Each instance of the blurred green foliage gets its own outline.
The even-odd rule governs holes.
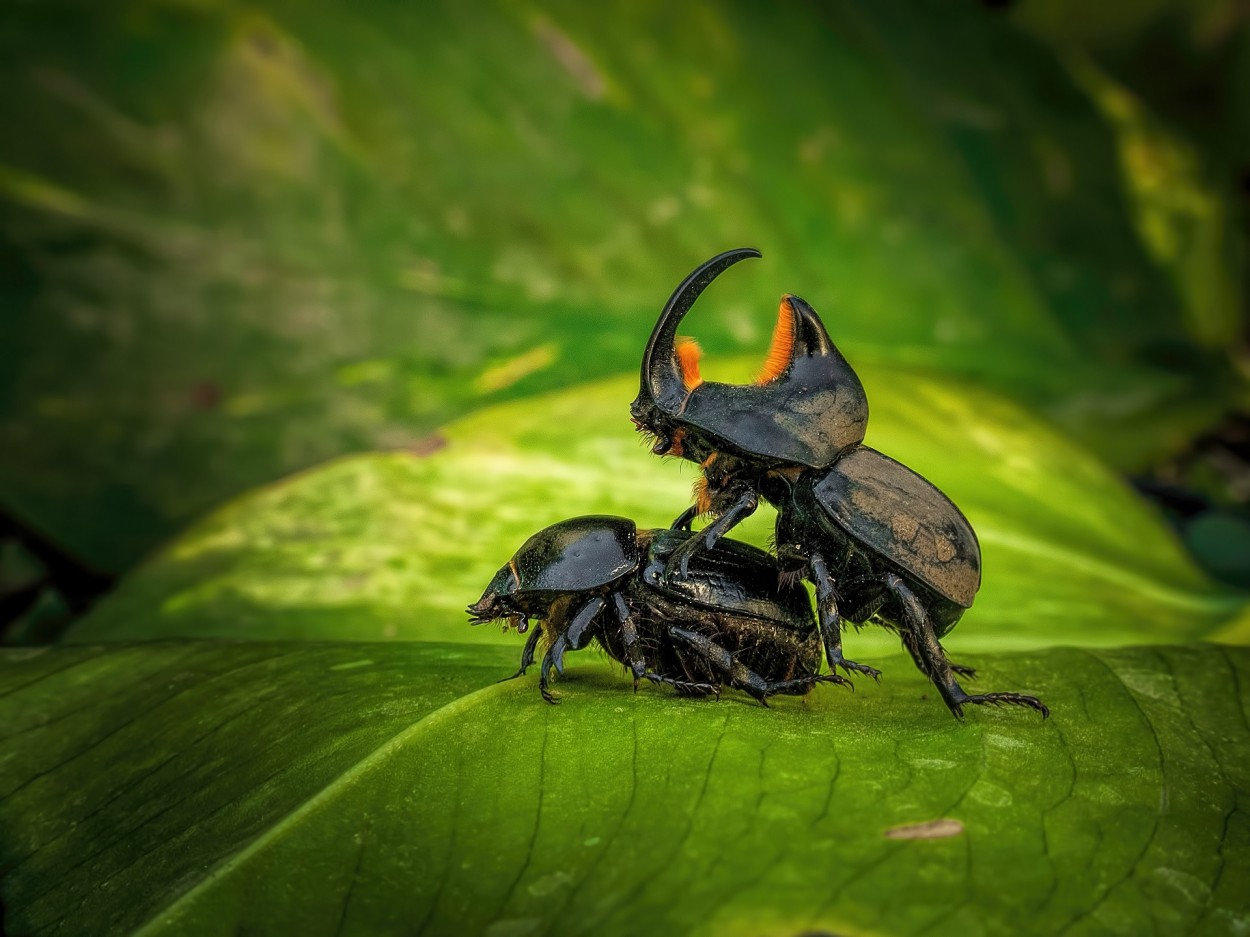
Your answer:
[[[206,518],[144,564],[71,629],[66,639],[81,642],[197,637],[314,640],[469,640],[462,611],[533,531],[570,516],[605,512],[635,518],[641,527],[666,527],[689,501],[693,465],[651,457],[624,415],[638,380],[625,377],[487,408],[441,429],[420,451],[347,457],[244,496]],[[982,390],[889,367],[860,369],[873,408],[867,443],[902,460],[936,483],[968,514],[982,543],[985,582],[976,604],[949,639],[956,649],[1183,642],[1228,630],[1244,606],[1245,595],[1213,585],[1195,569],[1156,513],[1099,461],[1019,408]],[[733,535],[763,546],[770,542],[774,512],[765,506]],[[472,640],[515,641],[484,627]],[[963,443],[950,446],[951,427],[957,427]]]
[[[1209,178],[1250,195],[1250,173],[1250,12],[1240,0],[1114,0],[1097,4],[1073,0],[1023,0],[1013,6],[1012,17],[1019,26],[1058,48],[1082,51],[1143,100],[1152,112],[1199,145]]]
[[[1230,406],[1244,405],[1239,211],[1229,197],[1246,139],[1239,81],[1195,121],[1136,49],[1174,23],[1195,57],[1172,74],[1186,88],[1246,69],[1243,21],[1225,0],[1104,5],[1028,0],[1010,14],[943,2],[578,4],[565,0],[307,5],[288,0],[24,0],[0,14],[0,458],[0,506],[93,566],[118,571],[218,502],[228,501],[150,557],[54,648],[0,650],[0,890],[7,933],[403,932],[788,934],[1241,932],[1250,926],[1246,650],[1250,628],[1245,595],[1209,582],[1119,473],[1177,451]],[[660,303],[685,272],[715,251],[745,243],[766,254],[713,286],[688,324],[709,350],[707,376],[738,380],[762,352],[780,291],[809,298],[863,376],[874,411],[868,441],[930,477],[968,513],[984,544],[985,588],[949,641],[955,659],[981,669],[981,687],[1039,693],[1054,717],[977,707],[959,724],[884,630],[846,636],[855,657],[883,666],[884,681],[759,707],[730,692],[718,703],[629,690],[616,665],[572,654],[559,709],[541,704],[531,678],[498,686],[521,652],[514,635],[465,625],[462,609],[528,534],[569,514],[615,512],[663,526],[687,503],[691,469],[649,457],[625,418],[633,387],[631,373]],[[0,595],[30,595],[50,570],[1,541]],[[71,609],[45,589],[17,623],[17,638],[38,641]],[[1224,557],[1245,531],[1223,526],[1201,541]],[[741,536],[764,544],[772,516],[761,510]]]
[[[1184,143],[1136,112],[1132,96],[1088,60],[1077,68],[987,9],[938,3],[717,4],[525,2],[326,5],[148,0],[111,3],[11,3],[0,21],[0,102],[11,130],[0,139],[0,452],[0,503],[96,567],[117,572],[195,515],[240,490],[346,451],[407,446],[450,417],[486,402],[632,369],[658,305],[692,265],[724,247],[755,244],[767,259],[716,290],[691,324],[712,352],[762,348],[778,293],[793,290],[814,303],[855,362],[919,365],[971,378],[1055,419],[1116,464],[1129,467],[1177,447],[1244,392],[1226,357],[1240,323],[1229,216]]]

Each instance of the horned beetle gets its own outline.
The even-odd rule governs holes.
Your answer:
[[[639,394],[630,407],[634,425],[654,438],[653,453],[691,459],[703,468],[694,504],[674,521],[674,529],[688,530],[696,517],[709,512],[716,520],[672,551],[664,574],[670,583],[690,577],[692,558],[714,547],[730,529],[757,509],[760,496],[778,508],[775,543],[780,561],[812,581],[817,592],[819,629],[829,667],[879,678],[879,670],[844,658],[841,639],[843,622],[875,622],[896,630],[920,670],[931,680],[954,715],[962,717],[964,704],[1017,704],[1048,714],[1048,708],[1036,697],[1010,691],[968,695],[955,676],[973,677],[975,671],[949,662],[940,641],[972,604],[981,580],[980,548],[974,531],[959,509],[937,488],[906,466],[863,444],[868,417],[867,398],[858,376],[835,346],[814,309],[796,295],[784,295],[765,366],[754,385],[735,385],[704,381],[699,372],[700,349],[693,341],[676,341],[677,327],[703,290],[728,267],[760,252],[744,247],[715,256],[693,271],[674,291],[654,327],[643,356]]]

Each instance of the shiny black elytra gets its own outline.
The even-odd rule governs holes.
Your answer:
[[[547,649],[540,666],[539,688],[544,700],[557,702],[549,689],[552,669],[563,674],[565,652],[582,648],[593,639],[632,672],[635,691],[641,678],[671,686],[684,695],[718,694],[722,683],[745,691],[763,704],[773,694],[803,695],[819,682],[847,683],[840,675],[820,675],[821,647],[807,591],[796,581],[784,581],[775,558],[753,547],[727,538],[691,560],[683,579],[666,581],[662,573],[671,554],[694,535],[685,530],[638,530],[633,520],[609,516],[587,516],[566,520],[539,531],[499,570],[479,600],[466,610],[474,625],[503,618],[524,633],[531,618],[542,620],[526,642],[515,678],[532,666],[540,637],[546,637]]]
[[[820,632],[829,666],[879,677],[879,670],[844,658],[841,636],[844,623],[874,621],[897,631],[918,667],[935,685],[952,713],[961,717],[965,703],[1018,704],[1049,714],[1039,699],[1012,691],[967,695],[955,677],[974,672],[950,663],[939,641],[972,604],[981,580],[980,546],[967,519],[945,495],[916,472],[863,444],[869,406],[860,380],[833,342],[812,307],[796,296],[784,295],[765,373],[751,386],[704,382],[698,373],[698,349],[676,344],[677,326],[706,286],[729,266],[760,252],[747,248],[722,253],[700,266],[678,286],[659,317],[643,356],[639,394],[630,408],[636,426],[655,438],[654,454],[677,455],[700,464],[703,474],[697,487],[696,503],[674,521],[674,529],[688,529],[695,517],[709,512],[717,519],[672,552],[664,575],[674,583],[689,575],[691,558],[712,547],[735,525],[755,511],[762,496],[778,509],[775,543],[780,560],[808,578],[817,590]]]

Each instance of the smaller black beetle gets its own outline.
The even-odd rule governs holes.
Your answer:
[[[779,565],[768,553],[729,538],[692,558],[686,579],[666,582],[662,573],[673,551],[693,536],[690,532],[664,529],[639,531],[632,520],[611,516],[584,516],[559,522],[534,534],[497,573],[479,600],[465,610],[474,625],[505,618],[522,633],[528,630],[530,617],[542,620],[525,644],[516,678],[532,666],[540,636],[546,637],[547,650],[540,666],[540,692],[549,703],[557,700],[548,690],[552,668],[563,674],[563,655],[596,639],[606,652],[632,671],[635,690],[641,678],[668,685],[686,695],[718,694],[722,683],[743,690],[762,703],[772,694],[805,695],[817,682],[850,683],[838,674],[820,675],[821,645],[808,593],[799,582],[783,577]]]

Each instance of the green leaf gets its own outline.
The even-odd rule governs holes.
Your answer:
[[[208,517],[129,577],[67,635],[70,641],[131,640],[176,637],[465,640],[463,608],[480,594],[492,575],[533,532],[549,523],[578,514],[611,513],[634,517],[642,527],[667,526],[688,500],[693,465],[650,457],[627,420],[627,403],[636,391],[636,378],[621,378],[486,409],[450,425],[433,437],[428,455],[394,454],[348,457],[245,496]],[[1020,409],[985,391],[892,368],[862,368],[873,409],[868,442],[914,467],[945,490],[970,518],[983,544],[985,583],[976,603],[950,638],[955,647],[989,648],[1177,641],[1212,634],[1244,609],[1244,595],[1219,588],[1198,574],[1158,516],[1098,461]],[[773,512],[764,508],[734,535],[764,545],[771,531]],[[734,375],[750,364],[729,362],[721,367]]]
[[[1250,925],[1250,825],[1241,801],[1250,782],[1250,650],[1215,647],[1044,651],[972,657],[986,686],[1034,690],[1051,703],[1053,718],[985,707],[956,723],[908,660],[890,659],[882,685],[863,684],[855,695],[833,687],[765,709],[734,693],[716,701],[689,701],[649,688],[634,695],[618,668],[575,654],[557,708],[541,703],[531,678],[499,685],[490,681],[512,670],[515,649],[425,644],[172,643],[0,652],[0,882],[12,934],[414,933],[791,935],[806,932],[895,935],[935,931],[967,934],[1236,933]]]
[[[1165,197],[1146,206],[1183,244],[1170,254],[1135,229],[1142,206],[1119,161],[1132,127],[1113,127],[1063,62],[977,6],[886,2],[764,8],[747,0],[701,5],[495,1],[329,7],[282,0],[236,4],[52,2],[16,5],[0,26],[0,108],[18,132],[0,140],[0,238],[6,257],[0,336],[0,484],[4,505],[101,569],[122,570],[190,519],[237,492],[344,452],[413,445],[431,428],[480,404],[632,368],[659,304],[686,272],[715,251],[747,243],[763,248],[766,260],[711,291],[695,326],[713,352],[761,348],[779,291],[797,291],[816,305],[854,361],[919,364],[972,377],[1058,419],[1101,452],[1126,466],[1181,445],[1243,392],[1226,359],[1240,320],[1230,218],[1200,180],[1150,160],[1161,193],[1184,192],[1179,216]]]

